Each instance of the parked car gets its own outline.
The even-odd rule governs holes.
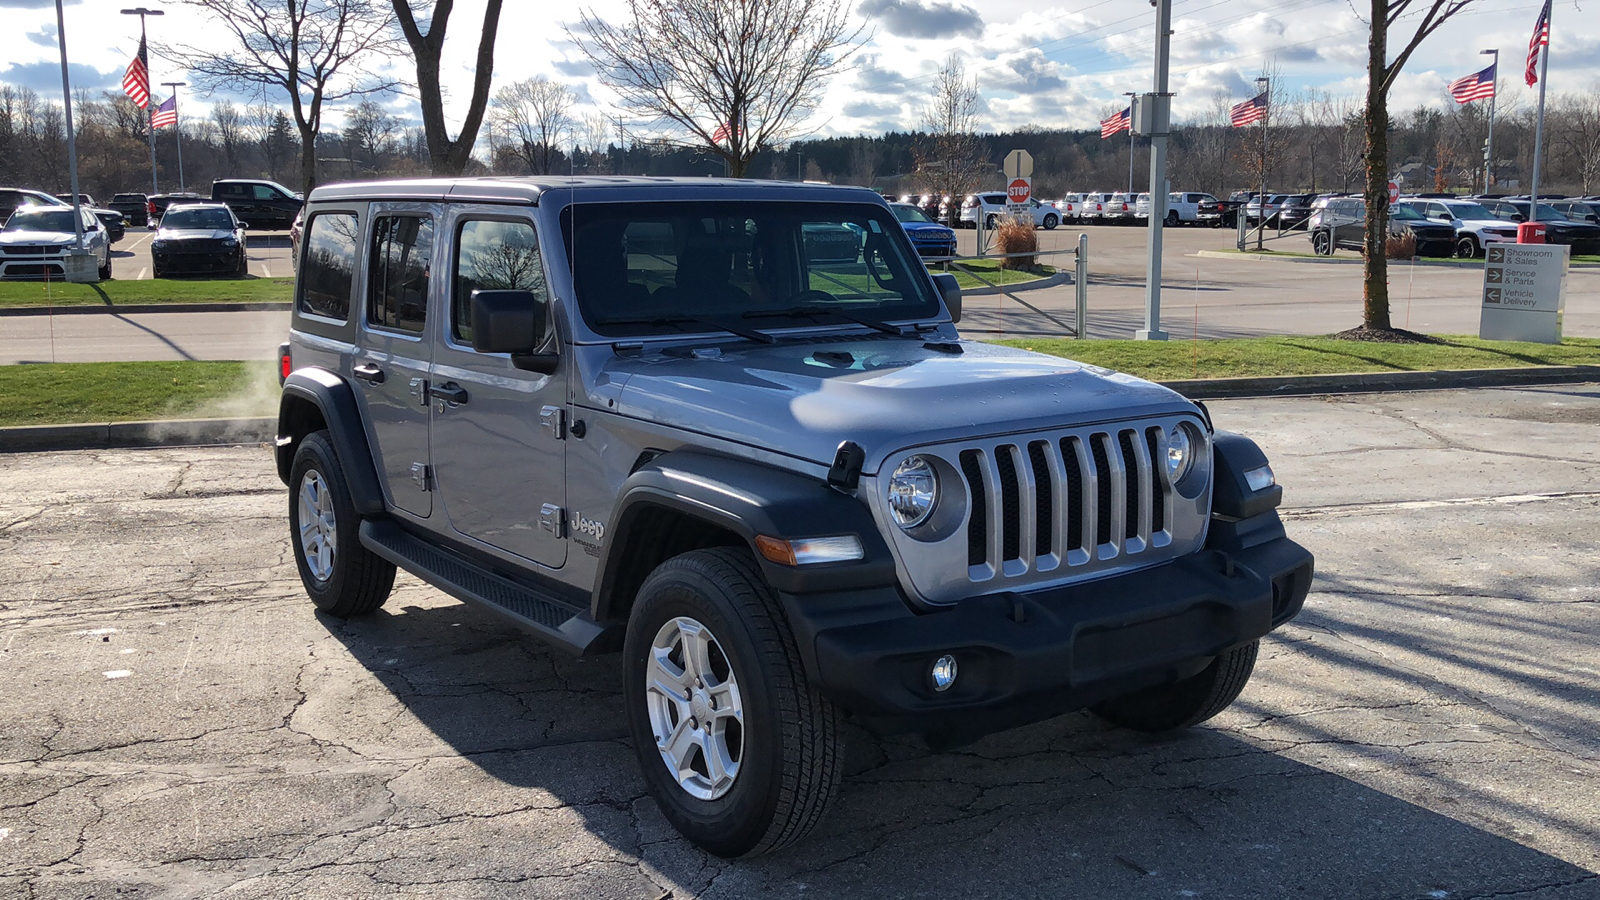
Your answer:
[[[1125,224],[1131,222],[1134,217],[1134,201],[1126,192],[1114,192],[1106,199],[1102,213],[1102,218],[1109,224]]]
[[[146,226],[152,228],[157,228],[162,216],[170,205],[177,203],[184,203],[201,202],[207,199],[201,195],[193,192],[172,192],[172,193],[148,195],[146,204],[147,212]]]
[[[266,180],[238,179],[221,179],[212,183],[211,201],[227,204],[239,220],[254,230],[283,230],[289,228],[304,203],[297,194],[279,183]]]
[[[994,228],[1002,218],[1008,215],[1007,195],[1003,192],[989,192],[974,195],[969,206],[962,209],[960,222],[974,228],[982,215],[986,228]],[[1035,226],[1052,230],[1061,223],[1061,213],[1053,206],[1031,199],[1028,204]]]
[[[1089,365],[961,337],[961,293],[953,275],[929,273],[882,199],[863,187],[616,177],[401,181],[323,186],[312,192],[288,338],[277,353],[282,385],[275,453],[294,564],[321,621],[374,614],[390,598],[397,570],[575,655],[616,653],[621,695],[599,694],[587,711],[628,731],[644,787],[667,822],[702,849],[727,858],[760,854],[796,843],[821,822],[847,771],[849,722],[946,746],[1071,710],[1089,709],[1112,725],[1151,733],[1184,729],[1223,712],[1247,685],[1264,637],[1299,614],[1313,581],[1313,555],[1290,539],[1277,511],[1283,497],[1264,452],[1247,437],[1215,429],[1206,409],[1165,387]],[[802,221],[864,232],[867,253],[848,274],[815,268],[797,252]],[[679,239],[670,256],[629,252],[632,226],[665,223]],[[490,636],[479,656],[519,664],[514,638]]]
[[[921,257],[946,257],[956,255],[957,237],[953,229],[933,221],[917,207],[909,204],[891,204],[890,208]]]
[[[1600,255],[1600,226],[1567,219],[1548,203],[1540,202],[1538,209],[1538,220],[1545,226],[1547,243],[1570,245],[1574,255]],[[1491,197],[1483,197],[1478,200],[1489,212],[1498,218],[1519,223],[1528,221],[1531,210],[1530,202],[1526,199]]]
[[[151,243],[152,273],[157,279],[174,275],[227,274],[244,278],[248,273],[245,229],[226,205],[211,203],[188,203],[169,206]]]
[[[66,255],[78,244],[72,206],[58,203],[54,205],[39,204],[22,206],[10,215],[0,232],[0,279],[37,279],[58,280],[66,278]],[[80,208],[84,247],[95,255],[100,280],[112,278],[110,242],[98,218],[87,208]]]
[[[1076,223],[1082,218],[1083,195],[1075,193],[1069,193],[1059,200],[1052,202],[1059,211],[1063,221]]]
[[[1267,226],[1271,226],[1277,223],[1279,214],[1290,195],[1269,193],[1266,197],[1265,210],[1265,218]],[[1263,218],[1263,205],[1261,196],[1257,195],[1253,197],[1244,207],[1247,225],[1259,225]]]
[[[1083,199],[1079,212],[1079,221],[1086,224],[1104,224],[1106,217],[1106,205],[1109,201],[1111,196],[1110,192],[1093,192],[1082,195]]]
[[[1278,222],[1281,229],[1287,230],[1304,229],[1312,211],[1312,205],[1317,195],[1313,194],[1293,194],[1286,197],[1278,212]]]
[[[1147,192],[1142,192],[1136,195],[1134,206],[1134,219],[1141,220],[1147,222],[1150,215],[1150,211],[1152,202],[1151,195]]]
[[[863,232],[846,224],[826,222],[804,222],[801,228],[806,261],[815,264],[838,265],[852,264],[860,260],[863,243]]]
[[[1497,243],[1515,243],[1517,239],[1517,223],[1497,218],[1481,204],[1471,200],[1447,199],[1402,198],[1401,203],[1418,211],[1430,220],[1449,223],[1456,231],[1454,257],[1468,259],[1483,255],[1486,245]]]
[[[1174,192],[1169,194],[1166,221],[1167,226],[1175,226],[1181,224],[1198,224],[1213,225],[1219,222],[1221,215],[1221,205],[1217,199],[1208,193],[1194,192]]]
[[[113,196],[107,207],[121,213],[128,225],[142,227],[147,226],[149,221],[148,202],[148,195],[143,193],[120,193]]]
[[[1600,202],[1595,202],[1580,200],[1560,200],[1549,202],[1550,206],[1567,218],[1576,222],[1600,225]]]
[[[1359,197],[1332,198],[1320,211],[1315,229],[1309,229],[1308,238],[1316,255],[1330,256],[1338,249],[1348,249],[1362,252],[1365,248],[1366,209],[1364,200]],[[1420,256],[1449,256],[1454,251],[1456,231],[1454,227],[1446,223],[1430,221],[1415,209],[1404,204],[1396,204],[1389,209],[1388,228],[1390,238],[1408,233],[1416,240],[1416,253]]]
[[[111,243],[119,242],[125,235],[125,223],[120,213],[114,210],[95,206],[90,195],[79,193],[79,206],[94,215],[100,223]],[[70,207],[72,194],[68,193],[56,195],[25,189],[6,189],[0,193],[14,192],[16,203],[47,207]],[[0,203],[0,212],[6,208]]]

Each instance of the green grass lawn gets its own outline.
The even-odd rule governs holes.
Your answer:
[[[94,284],[71,284],[60,282],[0,282],[0,307],[87,306],[115,307],[138,304],[174,304],[220,302],[287,302],[292,299],[293,279],[244,278],[242,279],[182,279],[113,280]]]
[[[1160,381],[1214,378],[1500,368],[1546,365],[1600,365],[1600,339],[1568,338],[1560,345],[1487,341],[1461,336],[1442,336],[1443,345],[1389,344],[1340,340],[1324,337],[1281,337],[1252,339],[1150,342],[1126,340],[1096,340],[1038,339],[1004,340],[996,342],[1065,357]]]
[[[957,281],[964,290],[989,286],[973,275],[970,271],[976,271],[989,281],[1001,285],[1018,284],[1042,279],[1055,274],[1055,268],[1047,266],[1039,266],[1033,271],[1023,271],[999,268],[999,260],[978,260],[964,263],[960,267],[952,266],[950,272],[956,275]],[[944,271],[939,264],[930,265],[930,270],[936,272]]]
[[[145,420],[153,419],[270,416],[277,412],[278,386],[272,362],[173,361],[13,365],[0,368],[0,426]]]

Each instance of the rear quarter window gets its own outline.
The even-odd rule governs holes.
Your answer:
[[[298,283],[299,293],[297,308],[301,313],[343,321],[348,319],[353,281],[358,257],[359,222],[355,213],[341,212],[314,214],[306,225],[302,266]]]

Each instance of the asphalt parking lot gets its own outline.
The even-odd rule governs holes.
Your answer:
[[[246,246],[250,274],[262,278],[292,278],[294,274],[288,231],[253,231],[246,234]],[[151,270],[150,243],[156,233],[145,228],[129,227],[123,240],[112,246],[113,278],[119,280],[150,280],[153,276]]]
[[[711,897],[1521,898],[1576,900],[1600,896],[1600,552],[1600,386],[1533,389],[1215,402],[1218,426],[1249,432],[1264,444],[1285,487],[1290,533],[1318,553],[1318,580],[1303,616],[1267,640],[1255,678],[1232,710],[1181,736],[1149,737],[1111,730],[1086,714],[1068,715],[936,755],[912,741],[853,733],[849,775],[835,809],[810,840],[772,857],[726,863],[680,841],[644,793],[621,713],[616,659],[570,660],[405,576],[384,610],[348,623],[316,616],[298,586],[284,522],[285,493],[262,446],[0,456],[0,895],[34,898]]]

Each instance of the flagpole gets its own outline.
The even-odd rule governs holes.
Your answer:
[[[1270,92],[1271,82],[1270,78],[1262,77],[1255,80],[1257,84],[1263,86],[1262,93],[1266,95],[1266,107],[1261,118],[1260,189],[1260,196],[1258,201],[1259,221],[1257,233],[1257,251],[1261,251],[1263,247],[1264,234],[1268,219],[1268,207],[1267,194],[1265,190],[1267,170],[1267,139],[1268,119],[1270,115]]]
[[[1539,202],[1538,190],[1542,149],[1542,130],[1544,122],[1549,49],[1548,38],[1541,48],[1539,95],[1534,154],[1531,177],[1529,222],[1538,222]],[[1553,3],[1547,3],[1544,25],[1545,35],[1552,34]]]
[[[184,82],[168,82],[162,84],[172,89],[174,119],[173,124],[177,154],[177,158],[179,185],[178,190],[183,191],[187,182],[184,176],[183,161],[181,147],[181,116],[178,99],[178,88],[187,84]]]
[[[1485,193],[1492,193],[1494,185],[1493,170],[1494,166],[1493,147],[1493,136],[1498,90],[1498,49],[1480,51],[1480,55],[1491,55],[1493,60],[1492,69],[1494,76],[1494,91],[1491,95],[1491,104],[1489,112],[1487,141],[1485,151]]]
[[[139,16],[141,28],[141,48],[144,52],[143,63],[145,67],[145,76],[147,85],[151,80],[145,20],[147,15],[165,15],[160,9],[137,8],[121,10],[122,14]],[[146,105],[147,121],[147,134],[150,151],[152,172],[152,194],[159,193],[158,174],[153,122],[154,112],[153,105],[147,101]]]

